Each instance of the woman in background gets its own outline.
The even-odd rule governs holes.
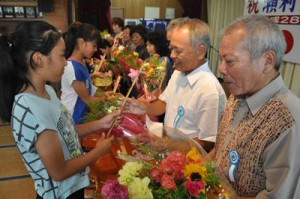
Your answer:
[[[150,56],[153,56],[154,54],[158,54],[164,62],[165,60],[166,62],[166,72],[164,80],[162,86],[162,91],[165,89],[171,76],[173,72],[173,70],[170,58],[169,57],[170,53],[167,40],[165,34],[161,33],[163,32],[153,31],[155,32],[149,32],[147,36],[147,50]]]
[[[147,50],[150,55],[150,57],[156,54],[158,54],[162,60],[166,62],[166,68],[164,80],[163,80],[161,88],[162,93],[167,86],[173,72],[174,71],[172,67],[171,61],[169,57],[170,53],[169,49],[168,42],[164,33],[156,31],[155,31],[153,32],[148,33],[147,38]],[[158,121],[160,122],[164,122],[164,118],[165,114],[161,114],[163,115],[157,116]],[[157,96],[154,97],[158,98],[160,94],[161,93],[157,93]]]
[[[134,26],[131,30],[130,34],[132,38],[132,40],[135,46],[136,46],[135,51],[139,54],[139,58],[140,58],[143,60],[145,60],[149,58],[149,54],[147,51],[146,46],[147,34],[147,30],[143,25],[139,24],[135,26]]]
[[[116,17],[112,18],[112,20],[111,24],[112,24],[113,33],[112,35],[114,39],[113,44],[112,50],[113,48],[113,50],[117,48],[118,48],[119,45],[122,45],[122,37],[123,33],[122,31],[124,27],[124,20],[122,18],[118,17]]]
[[[133,26],[129,25],[126,25],[123,30],[122,39],[122,45],[127,49],[131,51],[134,51],[135,50],[135,46],[132,40],[132,38],[130,34],[130,32]]]

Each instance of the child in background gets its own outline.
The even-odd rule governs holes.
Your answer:
[[[84,155],[77,136],[82,136],[101,128],[109,128],[112,124],[113,119],[119,112],[114,112],[97,121],[75,126],[71,116],[57,97],[52,87],[47,85],[46,82],[59,82],[63,73],[65,65],[67,64],[65,57],[65,44],[61,35],[56,28],[44,21],[26,21],[19,24],[11,35],[11,38],[4,35],[0,35],[0,56],[1,60],[0,65],[0,118],[4,121],[11,122],[14,139],[21,154],[25,165],[34,181],[37,199],[45,198],[78,199],[84,199],[84,187],[89,186],[88,170],[87,166],[109,151],[111,146],[111,142],[113,138],[105,139],[101,139],[97,142],[96,147]]]
[[[96,95],[97,87],[93,86],[88,68],[86,63],[83,59],[90,59],[94,54],[97,50],[97,45],[99,38],[100,33],[95,27],[89,24],[77,22],[74,22],[69,28],[65,38],[66,46],[66,57],[68,60],[68,64],[65,69],[64,73],[62,77],[61,85],[62,89],[61,100],[71,114],[74,120],[75,124],[79,124],[84,123],[82,119],[88,111],[87,103],[91,101],[100,101],[104,98]]]

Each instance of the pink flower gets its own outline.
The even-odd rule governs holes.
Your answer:
[[[173,178],[170,176],[166,174],[163,174],[162,179],[161,177],[161,181],[160,183],[162,187],[167,189],[170,190],[174,190],[176,189],[176,185]]]
[[[143,63],[143,60],[139,58],[137,60],[138,65],[139,64]]]
[[[160,170],[158,168],[154,168],[151,170],[150,177],[150,178],[154,180],[158,183],[159,183],[161,179],[161,175],[162,175]]]
[[[186,189],[187,189],[190,195],[195,197],[198,196],[199,193],[201,189],[203,189],[205,186],[203,182],[199,181],[193,181],[189,179],[186,181],[185,188]]]
[[[179,172],[181,173],[177,173],[176,178],[177,183],[178,182],[184,179],[184,177],[185,177],[183,172]]]
[[[132,79],[133,79],[137,76],[139,75],[139,70],[135,70],[131,68],[128,70],[131,72],[127,75]]]
[[[101,192],[103,195],[105,199],[127,199],[128,197],[128,191],[126,187],[119,184],[117,180],[113,179],[115,180],[107,180],[105,184],[102,188]]]

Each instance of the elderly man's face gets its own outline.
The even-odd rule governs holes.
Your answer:
[[[219,72],[223,75],[224,81],[231,93],[235,95],[241,95],[250,96],[261,88],[264,76],[263,74],[264,66],[264,60],[262,56],[255,60],[251,61],[251,56],[249,52],[243,49],[239,48],[239,44],[243,39],[245,35],[243,29],[237,29],[231,33],[224,36],[221,42],[220,50],[220,54],[221,62],[219,66]]]
[[[193,48],[190,42],[189,30],[186,28],[182,28],[180,29],[176,29],[172,30],[172,35],[170,43],[171,55],[170,55],[174,62],[175,68],[175,69],[179,71],[184,72],[187,74],[191,72],[202,64],[204,58],[201,54],[198,48]]]

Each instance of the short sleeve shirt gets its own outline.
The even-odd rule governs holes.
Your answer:
[[[61,104],[54,91],[50,86],[46,86],[46,90],[50,97],[50,100],[45,99],[28,93],[23,93],[16,95],[12,112],[12,126],[14,139],[19,149],[26,167],[29,173],[35,182],[35,188],[38,194],[44,198],[64,198],[76,191],[85,187],[89,184],[88,175],[87,177],[88,168],[60,182],[54,181],[49,175],[35,148],[35,144],[38,140],[38,136],[46,130],[53,130],[53,133],[57,133],[61,144],[65,160],[73,159],[84,154],[83,153],[77,134],[75,131],[73,120],[65,107]]]
[[[96,87],[92,86],[90,75],[87,67],[84,66],[80,63],[76,61],[72,60],[68,60],[68,64],[65,68],[64,74],[63,74],[61,83],[62,89],[61,102],[65,105],[72,116],[74,120],[75,124],[79,124],[84,123],[82,119],[88,111],[88,107],[87,106],[84,102],[78,95],[72,85],[75,80],[83,82],[88,90],[90,95],[92,96],[94,95],[96,91]]]

